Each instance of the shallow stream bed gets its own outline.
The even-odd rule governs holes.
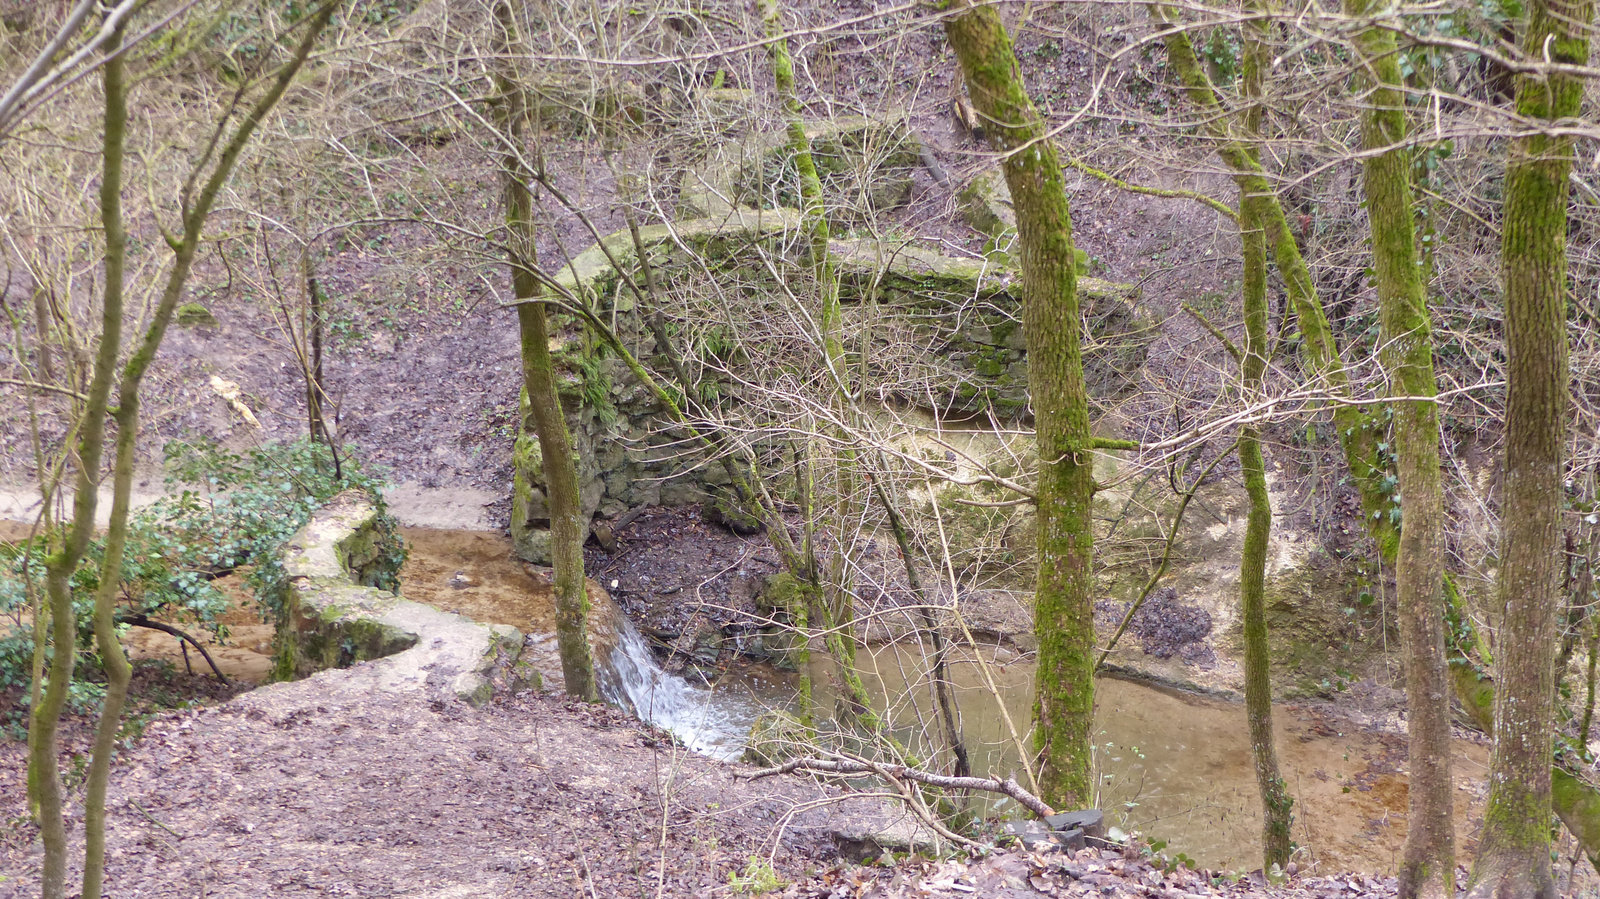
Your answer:
[[[1259,866],[1259,807],[1242,705],[1102,677],[1097,684],[1096,749],[1100,802],[1111,823],[1169,843],[1168,853],[1183,852],[1208,868],[1246,870]],[[1295,839],[1303,848],[1302,869],[1393,872],[1405,833],[1406,787],[1404,737],[1365,731],[1322,707],[1288,704],[1277,707],[1278,751],[1295,804]],[[490,532],[406,528],[413,553],[402,576],[407,597],[483,620],[541,633],[553,627],[548,580],[512,557],[508,539]],[[642,713],[678,733],[688,747],[721,758],[737,758],[750,723],[764,709],[787,707],[795,700],[795,677],[763,666],[731,666],[710,689],[664,673],[644,658],[640,640],[633,648],[633,703]],[[953,659],[950,673],[975,771],[1022,775],[1017,745],[1029,723],[1033,674],[1031,660],[1002,648]],[[901,738],[927,749],[919,722],[936,720],[924,660],[914,643],[864,650],[859,663],[872,694],[893,699],[892,708],[879,699]],[[1469,823],[1478,819],[1487,749],[1459,740],[1456,748],[1457,818],[1462,850],[1471,850]],[[217,656],[229,673],[256,680],[265,669],[252,651],[267,648],[241,617],[234,630],[242,639]],[[149,631],[138,637],[139,654],[180,658],[172,638]],[[829,685],[837,676],[821,661],[812,669],[819,709],[833,708]]]

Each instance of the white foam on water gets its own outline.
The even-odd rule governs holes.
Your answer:
[[[723,760],[737,760],[744,751],[750,728],[764,709],[752,695],[734,688],[715,690],[693,685],[680,676],[661,670],[640,632],[620,613],[621,628],[608,665],[601,665],[598,679],[601,692],[607,701],[630,710],[640,718],[675,735],[690,750]]]

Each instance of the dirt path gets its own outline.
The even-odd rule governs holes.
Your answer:
[[[771,779],[752,785],[734,780],[736,768],[674,749],[618,711],[524,694],[480,710],[428,702],[417,695],[370,692],[355,670],[259,689],[218,708],[170,715],[151,725],[137,747],[120,759],[110,798],[109,894],[115,896],[446,896],[703,895],[725,891],[729,873],[772,851],[783,870],[800,871],[833,853],[830,829],[846,811],[872,810],[878,803],[859,799],[841,807],[805,808],[828,792],[796,779]],[[0,855],[0,897],[32,895],[40,856],[34,843]]]

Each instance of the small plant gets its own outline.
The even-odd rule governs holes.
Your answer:
[[[1170,855],[1165,851],[1169,845],[1168,841],[1162,840],[1151,841],[1145,848],[1144,852],[1151,864],[1159,868],[1166,874],[1172,874],[1180,868],[1187,868],[1191,870],[1198,870],[1199,866],[1195,859],[1182,852],[1176,852]]]
[[[209,440],[167,445],[169,486],[191,485],[135,513],[131,519],[116,612],[119,625],[137,625],[154,620],[190,626],[225,640],[228,633],[218,620],[228,603],[213,581],[242,566],[253,565],[247,580],[262,607],[280,613],[283,573],[273,551],[309,520],[313,512],[346,489],[359,488],[379,497],[380,480],[347,463],[338,478],[326,446],[306,442],[258,447],[240,456]],[[23,700],[0,718],[0,727],[21,728],[31,675],[33,633],[27,617],[29,593],[44,590],[41,558],[56,537],[47,533],[21,544],[0,546],[0,619],[10,626],[0,633],[0,695],[19,695]],[[97,708],[104,688],[93,682],[100,670],[92,639],[92,613],[104,548],[97,540],[73,577],[74,604],[83,659],[68,695],[75,713]],[[405,549],[387,516],[371,585],[394,590]]]
[[[731,872],[729,876],[730,887],[737,893],[752,895],[774,892],[786,886],[786,882],[781,879],[771,864],[757,856],[752,855],[742,872]]]

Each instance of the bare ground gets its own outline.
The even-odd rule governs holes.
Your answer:
[[[111,789],[108,896],[339,896],[472,897],[729,896],[753,858],[771,862],[783,895],[800,897],[1134,896],[1164,899],[1217,895],[1323,898],[1395,895],[1394,879],[1357,875],[1293,878],[1287,888],[1267,889],[1259,876],[1233,879],[1157,863],[1146,848],[1090,849],[1074,854],[998,850],[972,858],[841,861],[832,834],[850,821],[882,814],[875,800],[840,801],[838,791],[790,776],[745,780],[751,769],[686,754],[618,711],[529,694],[508,697],[482,710],[405,695],[351,691],[360,673],[330,672],[310,680],[262,688],[214,708],[167,713],[150,724],[137,745],[120,757]],[[18,822],[20,785],[12,781],[5,792],[7,825],[0,833],[0,898],[34,896],[40,854],[32,826]],[[16,744],[6,745],[7,770],[15,774]]]

